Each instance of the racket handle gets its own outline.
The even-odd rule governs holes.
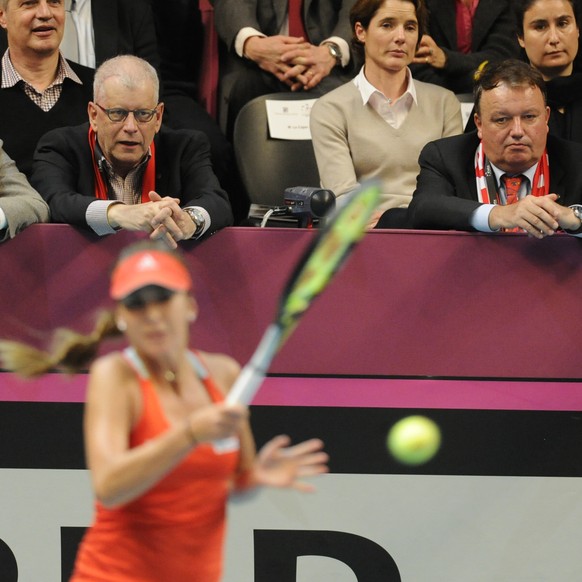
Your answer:
[[[226,403],[233,403],[238,402],[246,405],[250,404],[262,383],[271,362],[279,347],[282,333],[281,328],[275,324],[271,324],[265,332],[251,359],[238,376],[227,396]]]
[[[243,368],[225,399],[226,403],[241,403],[249,406],[261,385],[272,360],[279,347],[282,334],[281,328],[275,324],[271,324],[265,332],[249,363]],[[239,449],[239,437],[231,437],[213,442],[213,447],[216,453],[221,454]]]

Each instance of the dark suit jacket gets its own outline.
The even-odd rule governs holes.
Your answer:
[[[439,47],[443,49],[447,57],[447,63],[443,70],[424,65],[415,65],[411,67],[414,78],[444,86],[456,93],[471,93],[473,73],[483,61],[496,61],[519,56],[519,48],[514,28],[511,0],[480,0],[475,13],[471,53],[465,54],[459,52],[457,42],[455,0],[427,0],[426,4],[429,11],[428,32]]]
[[[89,204],[95,200],[95,182],[92,157],[88,141],[88,123],[78,126],[59,129],[47,133],[39,142],[34,158],[32,175],[30,179],[49,205],[53,222],[62,222],[86,227],[85,213]],[[207,235],[232,223],[232,214],[227,195],[221,188],[211,166],[208,141],[204,133],[191,130],[173,130],[162,127],[155,139],[156,163],[156,190],[160,195],[179,198],[182,206],[201,206],[210,213],[211,225]]]
[[[225,42],[229,49],[233,48],[235,37],[243,27],[253,27],[268,36],[272,36],[278,34],[287,11],[288,0],[256,0],[252,2],[244,2],[240,0],[213,0],[215,15],[215,24],[219,37]],[[352,35],[349,20],[349,11],[354,3],[346,0],[305,0],[303,4],[304,18],[306,29],[310,42],[317,45],[330,36],[338,36],[349,42]]]
[[[479,206],[476,186],[474,157],[479,141],[476,132],[437,140],[429,143],[422,150],[419,159],[420,171],[417,181],[417,186],[408,210],[409,214],[409,223],[412,228],[446,230],[473,230],[470,224],[471,215]],[[565,206],[582,203],[582,174],[577,169],[582,158],[582,145],[548,135],[547,146],[550,171],[550,192],[560,195],[559,203]]]
[[[161,76],[165,86],[185,85],[195,95],[196,88],[202,66],[211,64],[202,62],[205,36],[205,32],[198,0],[151,0],[161,64]]]
[[[140,57],[147,61],[159,71],[160,63],[151,4],[148,0],[92,0],[91,5],[95,43],[96,64],[97,68],[105,59],[122,54],[132,54]]]

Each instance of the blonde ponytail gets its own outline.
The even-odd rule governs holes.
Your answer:
[[[109,311],[104,311],[98,317],[94,329],[90,334],[84,335],[63,327],[55,332],[53,341],[54,349],[50,352],[43,351],[23,343],[10,341],[0,341],[0,359],[3,369],[14,372],[26,378],[38,377],[52,370],[61,370],[67,373],[72,374],[84,370],[95,357],[103,340],[121,335],[115,321],[113,313]]]

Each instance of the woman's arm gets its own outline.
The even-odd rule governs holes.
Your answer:
[[[318,439],[311,439],[290,447],[290,437],[278,435],[265,444],[257,454],[254,440],[249,422],[246,418],[242,423],[239,433],[240,445],[240,462],[234,484],[235,490],[245,490],[259,486],[269,486],[281,488],[292,488],[302,491],[313,491],[313,486],[300,479],[328,472],[327,464],[328,455],[322,451],[323,443]],[[223,355],[203,354],[203,358],[216,382],[227,390],[231,387],[240,371],[237,363]]]
[[[315,103],[312,109],[310,119],[310,127],[316,160],[322,187],[333,191],[336,196],[346,193],[358,187],[358,182],[349,146],[345,116],[342,109],[336,103],[332,103],[324,96]]]

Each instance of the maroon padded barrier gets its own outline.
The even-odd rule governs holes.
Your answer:
[[[370,231],[324,295],[318,299],[272,365],[271,371],[278,374],[321,375],[579,379],[582,270],[579,265],[582,255],[581,241],[563,234],[540,241],[518,234],[488,235],[450,232],[414,231]],[[107,298],[108,273],[119,249],[143,236],[124,232],[103,239],[65,225],[35,225],[0,247],[3,276],[0,280],[2,336],[44,343],[55,326],[72,326],[85,331],[91,326],[96,309],[110,304]],[[298,256],[315,232],[297,229],[228,228],[200,244],[184,243],[183,248],[193,275],[201,314],[192,329],[192,345],[202,349],[225,351],[244,364],[274,313],[278,295]]]

